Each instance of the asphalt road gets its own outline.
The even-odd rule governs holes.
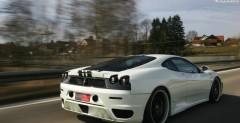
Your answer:
[[[208,103],[204,103],[189,109],[174,116],[168,118],[167,123],[240,123],[240,69],[231,70],[219,72],[221,78],[224,83],[224,94],[220,102],[215,104]],[[60,106],[60,101],[58,97],[54,98],[51,98],[31,101],[0,106],[0,123],[100,123],[103,121],[96,119],[78,115],[64,110]]]

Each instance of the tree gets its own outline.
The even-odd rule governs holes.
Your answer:
[[[3,34],[2,34],[4,38],[8,39],[13,42],[20,43],[31,40],[31,36],[35,34],[34,31],[36,27],[35,28],[35,23],[32,17],[32,15],[31,8],[32,4],[30,1],[26,0],[13,0],[7,5],[6,9],[11,15],[7,20],[3,28]]]
[[[140,27],[141,27],[144,33],[145,39],[146,40],[148,40],[148,34],[150,30],[151,26],[151,20],[146,18],[147,19],[145,19],[140,23]]]
[[[71,0],[70,5],[70,18],[71,20],[70,24],[73,31],[70,32],[75,32],[76,35],[95,34],[97,37],[97,39],[101,38],[108,39],[114,39],[118,40],[119,38],[124,39],[128,34],[129,28],[131,28],[131,25],[134,24],[135,20],[136,5],[135,1],[131,0],[126,0],[122,1],[116,0],[93,0],[95,1],[87,0]]]
[[[135,39],[135,34],[133,33],[135,29],[133,25],[135,25],[136,21],[136,1],[132,0],[123,0],[125,1],[114,0],[70,0],[69,5],[68,7],[70,11],[66,14],[70,14],[70,21],[68,31],[72,33],[76,39],[79,37],[85,37],[91,35],[95,35],[96,37],[96,41],[101,41],[106,38],[105,43],[107,42],[114,45],[118,44],[119,41],[121,45],[122,46],[115,46],[118,47],[126,47],[129,45],[130,41],[138,41],[133,39]],[[125,53],[128,52],[126,49]],[[106,54],[106,52],[103,53]]]
[[[159,35],[161,40],[160,53],[166,53],[167,48],[166,50],[168,39],[168,23],[165,18],[163,18],[161,23],[160,30],[160,34]]]
[[[138,42],[133,42],[132,47],[133,50],[134,48],[133,53],[134,54],[144,54],[144,48],[143,41],[136,41]]]
[[[152,28],[150,32],[149,41],[149,53],[161,53],[176,54],[180,54],[180,50],[183,50],[184,48],[185,43],[184,38],[184,29],[183,24],[179,15],[176,15],[172,17],[170,16],[167,21],[164,17],[160,23],[160,20],[157,18],[153,19],[152,26]]]
[[[148,52],[149,53],[158,53],[158,49],[156,48],[158,48],[160,44],[158,44],[160,40],[160,35],[159,37],[160,31],[160,26],[161,24],[159,18],[155,18],[154,20],[153,18],[152,27],[150,33],[149,39]]]
[[[173,35],[172,39],[175,40],[184,40],[185,35],[184,37],[185,32],[184,34],[184,29],[183,24],[179,15],[175,15],[174,17],[173,15],[172,21],[172,25],[171,25],[173,30],[172,31]]]
[[[66,40],[67,39],[69,41],[74,41],[75,39],[74,34],[70,32],[67,30],[65,30],[64,34],[65,32],[64,36]]]
[[[190,42],[193,40],[194,40],[194,38],[198,36],[198,33],[194,30],[190,30],[186,35],[186,40]]]
[[[170,51],[171,53],[180,55],[180,51],[184,50],[185,42],[185,36],[184,36],[185,34],[183,24],[179,15],[175,15],[175,17],[174,15],[171,21],[171,25],[169,26],[171,30],[171,36],[173,37],[170,37],[171,41],[175,42],[176,43],[172,45],[176,47],[172,47],[174,48]]]
[[[168,38],[169,41],[173,41],[174,40],[173,37],[174,37],[173,34],[173,29],[172,24],[173,22],[171,21],[173,21],[171,16],[169,16],[169,18],[167,20],[167,30],[166,30]]]
[[[151,28],[151,20],[149,19],[144,19],[140,24],[141,30],[142,28],[143,32],[142,38],[144,39],[142,39],[145,44],[148,43],[148,35]],[[147,45],[144,45],[144,52],[147,53]]]
[[[30,42],[34,42],[38,41],[42,42],[45,41],[49,41],[53,36],[51,35],[55,34],[53,30],[53,23],[50,19],[46,18],[48,17],[46,11],[46,4],[39,4],[34,1],[30,0],[10,0],[4,9],[6,10],[5,13],[7,15],[5,19],[4,24],[2,35],[6,40],[21,44],[27,44]]]
[[[163,27],[165,31],[166,35],[166,42],[163,44],[167,47],[164,47],[164,53],[168,54],[172,54],[172,50],[173,50],[175,44],[177,44],[171,41],[175,40],[173,38],[174,36],[172,24],[173,22],[172,23],[172,18],[170,15],[169,18],[166,20],[164,17],[162,21],[163,21]]]
[[[120,37],[120,41],[121,40],[128,36],[129,28],[131,28],[135,21],[135,17],[136,5],[135,1],[131,0],[126,0],[122,1],[116,0],[96,0],[93,4],[94,15],[93,16],[95,19],[94,24],[97,25],[97,26],[99,30],[98,32],[101,37],[108,38],[119,40]]]

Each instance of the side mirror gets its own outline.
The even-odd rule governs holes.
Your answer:
[[[207,66],[202,66],[202,71],[205,71],[209,69]]]

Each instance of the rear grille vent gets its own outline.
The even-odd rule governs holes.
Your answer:
[[[71,77],[69,81],[69,84],[79,85],[83,86],[84,78],[72,77]]]
[[[106,88],[105,80],[103,79],[88,78],[73,77],[71,77],[69,81],[69,84],[77,85],[82,86],[92,87],[101,88]]]

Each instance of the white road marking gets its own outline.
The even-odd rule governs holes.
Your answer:
[[[60,99],[58,96],[57,98],[53,98],[41,101],[37,101],[29,103],[28,103],[17,105],[10,106],[6,107],[0,108],[0,111],[3,110],[9,109],[22,107],[27,106],[39,104],[51,102],[58,101],[60,101]]]
[[[10,106],[6,107],[0,108],[0,111],[3,110],[9,109],[22,107],[27,106],[39,104],[51,102],[58,101],[60,101],[60,97],[55,98],[57,97],[53,98],[41,101],[37,101],[29,103],[28,103],[17,105]],[[216,72],[218,73],[222,73],[234,71],[240,70],[240,68],[235,68],[237,69],[233,69],[222,71]]]

